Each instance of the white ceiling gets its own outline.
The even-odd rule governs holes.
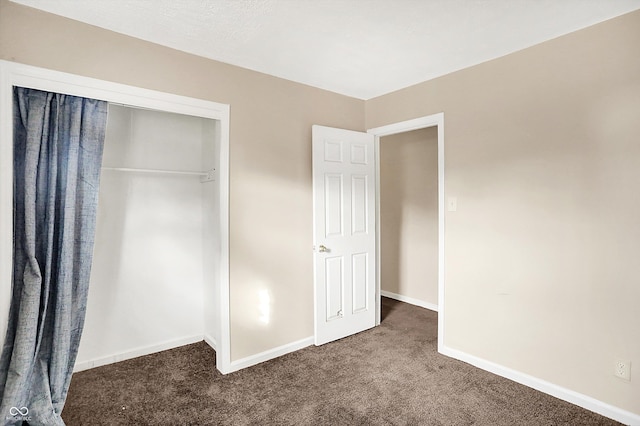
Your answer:
[[[368,99],[498,57],[640,8],[640,0],[12,0],[12,1],[187,52],[362,99]]]

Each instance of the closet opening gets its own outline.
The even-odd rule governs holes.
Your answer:
[[[0,341],[5,339],[11,297],[13,208],[13,86],[22,87],[107,101],[109,105],[106,136],[101,172],[95,242],[86,318],[74,372],[203,340],[216,350],[216,367],[223,373],[229,372],[230,357],[228,296],[229,292],[229,105],[119,84],[0,60],[0,233],[3,237],[0,241]]]
[[[220,124],[218,120],[109,103],[108,116],[100,182],[95,242],[86,318],[75,371],[81,370],[204,340],[215,349],[219,327],[215,308],[217,301],[215,271],[219,270],[220,237],[218,205],[219,194],[218,181]]]

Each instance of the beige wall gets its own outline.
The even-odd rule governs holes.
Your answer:
[[[312,211],[311,164],[311,124],[317,124],[364,131],[364,106],[362,101],[198,57],[8,2],[0,0],[0,59],[18,62],[121,83],[231,104],[230,153],[231,187],[230,212],[231,360],[235,360],[313,335]],[[267,291],[271,302],[271,318],[267,325],[260,321],[259,290]]]
[[[445,317],[447,346],[576,391],[640,415],[640,284],[637,264],[640,256],[640,121],[640,12],[635,12],[513,54],[366,102],[368,128],[444,111],[445,115],[445,196],[457,196],[457,212],[446,212],[446,268]],[[613,361],[618,356],[633,363],[631,384],[613,376]]]
[[[433,305],[438,305],[438,158],[437,127],[423,129],[382,137],[380,141],[380,161],[381,285],[382,290],[408,297]]]

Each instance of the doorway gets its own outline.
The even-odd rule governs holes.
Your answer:
[[[380,138],[380,225],[381,295],[432,310],[437,311],[438,269],[438,227],[437,128],[434,126],[391,135]]]
[[[376,168],[376,261],[377,268],[376,273],[376,323],[380,325],[381,315],[381,297],[382,293],[381,286],[381,224],[379,219],[381,215],[380,194],[381,183],[380,176],[380,138],[387,136],[396,135],[421,129],[435,127],[437,132],[437,186],[438,246],[437,250],[438,256],[437,272],[438,282],[438,350],[441,351],[444,341],[445,319],[444,311],[445,305],[444,247],[445,217],[445,189],[444,150],[444,112],[370,129],[366,132],[375,136]]]

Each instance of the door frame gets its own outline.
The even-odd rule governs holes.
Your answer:
[[[218,306],[214,307],[219,313],[219,328],[216,343],[216,367],[223,373],[230,372],[229,264],[229,132],[230,110],[229,105],[152,90],[65,73],[18,63],[0,60],[0,235],[13,236],[13,86],[18,86],[102,100],[128,106],[213,119],[220,122],[220,169],[218,174],[220,185],[220,236],[221,240],[220,259]],[[11,296],[12,256],[12,238],[0,238],[0,341],[4,341],[8,319]],[[205,340],[211,340],[211,336],[204,335]]]
[[[376,190],[376,319],[376,325],[380,325],[381,317],[381,260],[380,256],[381,242],[380,208],[380,137],[387,136],[432,127],[437,127],[438,159],[438,351],[441,352],[444,345],[445,319],[444,311],[445,303],[445,182],[444,131],[444,112],[434,114],[370,129],[366,132],[375,136]]]

